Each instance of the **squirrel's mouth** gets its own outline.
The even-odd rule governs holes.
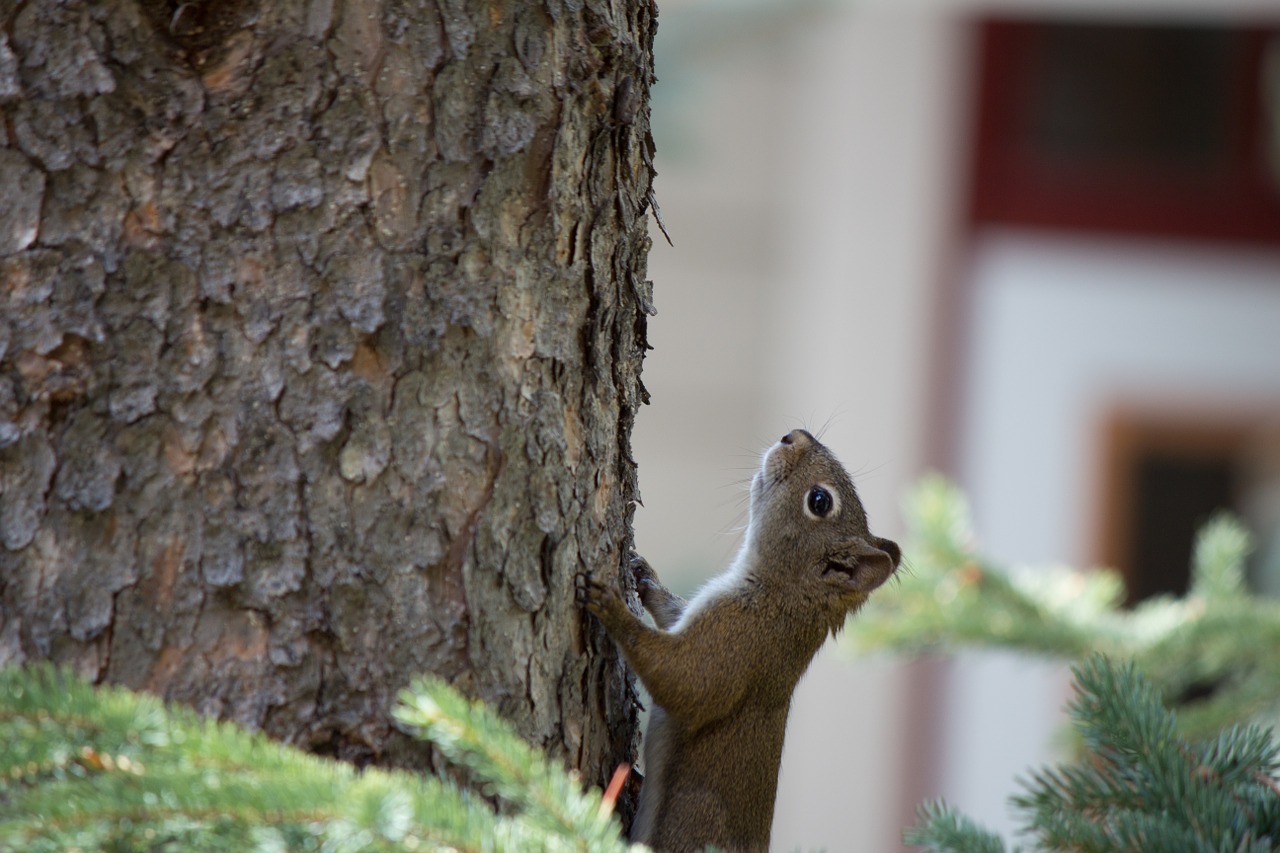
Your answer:
[[[824,576],[833,572],[838,572],[848,577],[851,581],[855,579],[858,568],[857,564],[849,565],[831,560],[827,560],[823,572]]]

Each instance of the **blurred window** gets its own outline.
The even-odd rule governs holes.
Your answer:
[[[1137,411],[1123,407],[1112,411],[1102,435],[1103,455],[1102,495],[1097,504],[1100,514],[1100,564],[1117,567],[1125,577],[1129,604],[1159,593],[1183,594],[1187,589],[1196,533],[1203,524],[1224,509],[1244,517],[1261,539],[1251,567],[1255,589],[1272,592],[1275,567],[1266,565],[1267,547],[1280,519],[1259,514],[1256,496],[1278,486],[1274,466],[1280,437],[1275,417],[1266,413],[1169,411]]]
[[[1266,84],[1280,27],[1127,23],[998,19],[982,22],[981,70],[971,218],[977,224],[1004,224],[1272,243],[1280,242],[1280,189],[1272,166],[1280,156],[1276,115],[1280,113],[1280,87]]]

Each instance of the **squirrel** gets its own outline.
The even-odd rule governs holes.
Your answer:
[[[631,565],[641,601],[657,627],[650,627],[629,609],[617,589],[584,574],[576,578],[576,599],[601,622],[652,697],[654,706],[645,739],[646,774],[630,839],[667,853],[700,850],[710,844],[728,851],[766,851],[769,844],[786,722],[794,689],[817,651],[897,568],[902,555],[895,542],[872,535],[852,480],[831,451],[805,430],[793,430],[767,450],[751,483],[748,522],[742,547],[730,566],[688,602],[666,590],[644,559],[632,554]]]

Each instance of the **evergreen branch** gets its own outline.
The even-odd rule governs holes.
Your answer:
[[[944,480],[927,479],[908,503],[915,527],[909,567],[895,587],[880,592],[849,626],[848,638],[863,646],[915,651],[961,644],[1002,647],[1080,661],[1074,668],[1077,694],[1069,709],[1083,752],[1078,762],[1034,771],[1014,801],[1036,850],[1057,851],[1201,850],[1272,850],[1280,831],[1280,760],[1271,730],[1252,722],[1280,717],[1280,602],[1248,595],[1242,570],[1250,541],[1241,524],[1223,515],[1204,527],[1196,542],[1188,595],[1151,598],[1131,610],[1121,610],[1123,587],[1115,573],[1065,569],[1007,570],[984,559],[975,550],[963,497]],[[937,851],[1000,850],[998,839],[944,805],[933,803],[921,811],[921,824],[906,835],[907,840]],[[1132,662],[1113,666],[1101,655]]]
[[[578,780],[553,765],[539,752],[527,745],[507,723],[482,704],[470,702],[436,677],[423,676],[400,694],[400,704],[393,713],[400,722],[420,729],[449,759],[474,771],[501,798],[524,809],[527,816],[552,833],[560,833],[588,839],[596,846],[619,837],[620,827],[608,808],[602,808],[602,794],[596,789],[583,793]]]
[[[1208,743],[1198,745],[1181,737],[1175,714],[1165,707],[1153,685],[1131,664],[1115,664],[1096,654],[1073,667],[1077,694],[1070,707],[1073,723],[1089,750],[1075,763],[1037,770],[1012,802],[1024,817],[1024,833],[1039,850],[1112,852],[1138,850],[1179,851],[1270,851],[1280,834],[1280,750],[1270,730],[1253,725],[1230,728]],[[944,804],[930,803],[920,809],[921,823],[903,835],[907,842],[935,851],[1002,851],[1000,839]]]
[[[919,824],[907,830],[903,837],[906,844],[919,846],[933,853],[1004,853],[1005,847],[999,836],[984,829],[943,802],[925,802],[918,809]]]
[[[1249,535],[1237,521],[1222,515],[1204,527],[1197,539],[1189,592],[1185,597],[1156,596],[1127,611],[1121,607],[1125,587],[1117,574],[1106,570],[1082,571],[1065,568],[1005,569],[976,553],[967,506],[959,491],[936,475],[925,479],[906,501],[912,527],[910,557],[896,584],[878,592],[846,628],[845,641],[863,649],[885,648],[914,653],[959,645],[1001,647],[1075,661],[1097,652],[1119,659],[1133,659],[1161,693],[1178,705],[1181,730],[1207,737],[1237,721],[1280,718],[1280,643],[1280,601],[1246,594],[1243,565],[1250,548]]]
[[[1203,599],[1228,601],[1242,597],[1245,593],[1243,561],[1252,548],[1248,532],[1230,516],[1224,513],[1216,516],[1201,529],[1194,548],[1191,584],[1191,594]]]
[[[392,851],[451,849],[462,851],[611,850],[624,848],[614,819],[600,813],[600,794],[583,795],[569,775],[544,762],[538,772],[543,790],[561,793],[565,820],[551,828],[543,816],[521,813],[501,817],[483,800],[438,779],[370,769],[358,774],[350,765],[315,757],[229,725],[203,720],[185,708],[167,708],[156,698],[111,687],[96,689],[74,676],[47,666],[0,669],[0,849],[43,851],[77,849],[217,851],[306,849]],[[489,752],[504,791],[517,784],[507,772],[532,763],[527,745],[512,758],[509,728]],[[455,725],[485,733],[506,725],[455,697],[451,706],[462,715]]]

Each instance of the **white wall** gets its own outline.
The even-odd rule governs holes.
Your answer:
[[[972,267],[973,300],[960,473],[971,494],[976,525],[988,549],[1012,561],[1081,563],[1089,560],[1096,452],[1095,433],[1109,407],[1121,401],[1219,407],[1280,398],[1280,253],[1069,237],[1054,238],[1006,232],[991,235],[977,244]]]

